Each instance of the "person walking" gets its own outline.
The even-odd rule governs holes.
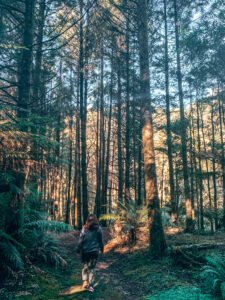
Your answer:
[[[82,272],[83,287],[91,292],[95,291],[92,285],[93,285],[94,281],[94,277],[95,269],[98,258],[99,251],[102,255],[104,251],[104,247],[101,227],[99,225],[97,218],[94,214],[90,214],[88,217],[86,222],[80,234],[79,240],[76,252],[79,257],[81,254],[82,265],[83,263]]]

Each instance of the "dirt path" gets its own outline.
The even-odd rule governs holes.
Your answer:
[[[119,262],[122,259],[120,254],[115,253],[113,254],[106,254],[105,256],[101,257],[98,263],[96,270],[96,279],[99,279],[99,284],[103,283],[108,286],[113,290],[117,292],[121,295],[121,299],[133,300],[138,299],[142,296],[143,296],[143,290],[140,289],[140,283],[130,282],[124,275],[123,277],[122,267],[120,267]]]
[[[123,275],[124,259],[126,258],[126,254],[122,254],[113,252],[108,252],[100,256],[96,268],[96,282],[98,286],[105,285],[109,290],[109,295],[108,299],[115,299],[114,297],[110,298],[110,291],[113,291],[115,294],[120,295],[120,299],[133,300],[140,299],[140,297],[146,294],[144,287],[140,282],[131,282],[127,277]],[[74,257],[74,255],[79,236],[79,232],[74,232],[76,233],[65,234],[60,237],[60,244],[64,246],[68,251],[68,255]],[[98,298],[98,300],[105,300],[107,299]],[[80,267],[81,269],[81,263],[79,260]],[[107,233],[104,234],[107,235]],[[116,299],[119,300],[119,298]]]

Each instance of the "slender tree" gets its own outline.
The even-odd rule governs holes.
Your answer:
[[[185,116],[184,111],[183,90],[182,83],[181,62],[180,57],[180,51],[179,28],[179,23],[178,14],[177,1],[175,0],[173,1],[174,7],[174,18],[175,30],[176,50],[177,70],[178,92],[179,96],[180,112],[181,134],[181,139],[182,147],[181,152],[183,163],[183,167],[184,189],[185,198],[186,220],[186,231],[191,232],[194,230],[194,223],[192,215],[192,206],[190,196],[189,177],[188,172],[187,149],[187,145],[186,128],[187,128]]]

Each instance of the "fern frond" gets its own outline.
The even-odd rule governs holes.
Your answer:
[[[65,223],[61,222],[46,220],[40,220],[28,223],[27,223],[23,225],[23,229],[33,228],[37,228],[43,231],[48,231],[61,232],[65,231],[66,232],[70,230],[73,230],[73,228],[69,225]]]
[[[100,216],[99,221],[104,221],[115,220],[119,220],[120,218],[120,216],[115,214],[105,214]]]
[[[0,232],[0,240],[3,239],[13,242],[13,243],[22,249],[24,250],[27,248],[22,244],[20,243],[11,236],[5,232],[1,231]]]
[[[9,242],[0,242],[0,250],[1,256],[3,259],[3,263],[7,265],[11,268],[16,270],[21,269],[23,269],[24,266],[23,261],[19,252],[16,247]]]

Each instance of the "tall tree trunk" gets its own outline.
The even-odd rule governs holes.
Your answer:
[[[71,224],[69,223],[73,224],[72,223],[70,219],[71,211],[71,187],[72,171],[72,167],[73,159],[72,161],[73,143],[73,139],[72,141],[73,135],[73,131],[72,133],[73,125],[73,111],[72,104],[73,90],[72,79],[71,77],[71,81],[70,86],[71,84],[70,93],[70,111],[69,130],[69,155],[68,159],[69,161],[68,180],[68,189],[66,207],[66,223]]]
[[[104,199],[103,203],[105,208],[105,212],[106,212],[107,202],[107,195],[108,185],[109,171],[110,153],[110,147],[111,129],[112,111],[113,90],[113,51],[112,49],[111,64],[111,73],[110,92],[110,103],[108,121],[108,132],[107,141],[106,160],[105,168],[104,185],[104,191],[103,196],[104,194]],[[110,208],[110,205],[109,206]]]
[[[100,159],[101,157],[99,151],[99,101],[99,89],[98,87],[97,104],[97,123],[96,140],[96,189],[95,206],[95,213],[97,216],[98,218],[100,215],[100,186],[101,182],[99,166],[100,164]]]
[[[137,190],[138,192],[137,185],[137,175],[136,169],[137,162],[136,164],[137,159],[136,158],[137,149],[136,151],[137,143],[136,144],[137,137],[137,127],[136,123],[137,123],[136,115],[136,111],[137,107],[136,108],[135,89],[135,83],[134,85],[135,79],[135,68],[133,65],[132,76],[132,99],[133,97],[132,104],[132,125],[133,123],[132,129],[132,133],[133,151],[133,175],[134,181],[133,179],[134,197],[135,201],[138,205],[138,199],[137,194],[138,196]]]
[[[201,158],[200,154],[201,152],[201,148],[200,131],[200,127],[199,118],[200,120],[199,111],[199,101],[197,98],[197,123],[198,141],[198,151],[199,155],[198,164],[198,180],[199,184],[200,202],[200,226],[201,230],[204,230],[204,219],[203,202],[203,191],[202,174]]]
[[[121,61],[119,52],[119,48],[118,50],[117,57],[117,75],[118,85],[118,89],[117,102],[118,100],[117,107],[117,129],[118,149],[118,200],[122,202],[123,200],[123,173],[122,154],[122,147],[121,128],[122,130],[121,121],[122,121],[121,116]]]
[[[170,110],[170,104],[169,83],[169,69],[168,48],[168,41],[167,10],[167,0],[164,0],[164,15],[165,37],[165,74],[166,96],[166,107],[167,129],[167,140],[168,152],[169,172],[170,190],[171,210],[171,214],[172,222],[176,222],[177,218],[176,201],[175,193],[174,176],[173,164],[172,147],[172,136],[171,131]]]
[[[23,39],[23,46],[20,63],[18,79],[18,104],[17,118],[27,118],[29,114],[28,111],[30,103],[31,81],[32,56],[33,48],[34,15],[35,5],[35,0],[25,0],[24,26]],[[18,171],[16,175],[16,184],[23,192],[25,183],[26,171],[24,165],[21,160],[18,165]],[[12,207],[16,209],[20,206],[24,206],[24,200],[23,193],[16,193],[13,199]],[[21,131],[28,131],[27,125],[20,126]],[[26,145],[23,145],[22,151],[25,151]]]
[[[75,158],[75,164],[74,185],[74,191],[76,204],[75,208],[76,210],[75,215],[77,218],[77,225],[78,229],[82,229],[82,207],[81,180],[81,161],[80,157],[81,157],[80,136],[80,109],[79,98],[80,100],[79,93],[80,95],[79,80],[81,78],[78,78],[77,83],[77,105],[76,112],[77,110],[76,117],[76,137]]]
[[[43,38],[44,30],[45,16],[46,4],[46,0],[40,0],[39,5],[39,11],[37,23],[38,28],[37,39],[37,47],[35,59],[34,81],[33,98],[34,96],[35,103],[38,103],[40,107],[42,106],[41,91],[41,71],[43,52]]]
[[[130,72],[129,68],[130,54],[130,46],[129,29],[129,25],[130,21],[129,20],[129,13],[127,13],[126,35],[126,124],[125,145],[126,154],[125,167],[125,202],[129,201],[130,199],[130,177],[129,179],[130,171]]]
[[[80,45],[79,62],[80,84],[80,107],[81,129],[81,161],[82,183],[82,194],[83,222],[85,222],[88,216],[88,203],[87,182],[87,175],[86,154],[86,119],[87,113],[85,104],[84,99],[84,64],[83,43],[83,20],[81,20],[80,23]],[[80,14],[82,17],[83,11],[83,0],[79,0],[80,8]]]
[[[157,182],[154,147],[153,136],[152,114],[151,111],[150,86],[149,63],[148,37],[147,20],[147,2],[144,0],[139,0],[137,4],[138,32],[139,49],[140,67],[140,76],[141,98],[141,110],[143,122],[142,131],[143,154],[144,158],[145,187],[146,193],[146,203],[148,211],[148,222],[150,234],[150,250],[153,256],[162,256],[166,248],[166,243],[163,230],[161,219],[157,186]]]
[[[103,44],[101,47],[101,64],[100,69],[101,67],[100,76],[100,126],[100,158],[99,162],[100,180],[100,213],[105,215],[106,211],[106,207],[104,203],[105,195],[106,191],[104,190],[105,178],[105,132],[104,127],[105,123],[104,118],[104,84],[103,79],[104,81],[104,63],[103,48]]]
[[[195,191],[194,184],[194,156],[193,139],[192,134],[193,120],[193,106],[192,101],[191,88],[190,91],[190,115],[189,130],[190,148],[190,165],[191,163],[190,170],[191,188],[190,192],[191,196],[192,212],[192,217],[194,221],[195,218],[195,196],[194,189]]]
[[[185,198],[186,220],[186,231],[191,233],[194,229],[194,222],[192,216],[192,208],[190,196],[190,192],[188,174],[187,148],[186,135],[186,128],[187,128],[184,111],[183,94],[182,82],[182,78],[180,58],[180,53],[179,30],[179,26],[177,6],[177,2],[178,1],[174,0],[174,16],[175,30],[176,48],[177,70],[178,89],[179,93],[180,112],[181,132],[181,137],[182,149],[181,151],[183,163],[184,190]]]
[[[222,173],[223,191],[223,218],[222,223],[224,229],[225,227],[225,160],[224,147],[223,134],[223,130],[222,113],[221,96],[219,92],[219,84],[218,87],[218,97],[219,115],[220,132],[220,136],[221,152],[221,165]]]
[[[211,193],[210,182],[209,167],[208,160],[206,157],[205,161],[206,163],[207,179],[207,184],[209,200],[209,208],[211,212],[212,210],[212,198]],[[205,138],[204,127],[203,110],[202,104],[200,108],[201,119],[201,123],[202,135],[204,150],[205,154],[207,151],[206,142]],[[213,232],[213,221],[211,217],[210,222],[211,228],[211,232]]]
[[[142,141],[141,143],[142,137],[142,124],[143,122],[141,118],[142,118],[141,113],[140,115],[139,125],[138,132],[139,130],[138,139],[138,184],[137,182],[138,188],[137,199],[138,205],[144,204],[142,202],[142,164]]]
[[[214,120],[214,104],[212,101],[211,106],[211,120],[212,138],[212,149],[213,157],[212,161],[213,167],[213,180],[214,198],[214,205],[215,223],[215,230],[218,230],[218,219],[217,202],[217,192],[216,175],[215,157],[215,137]]]

